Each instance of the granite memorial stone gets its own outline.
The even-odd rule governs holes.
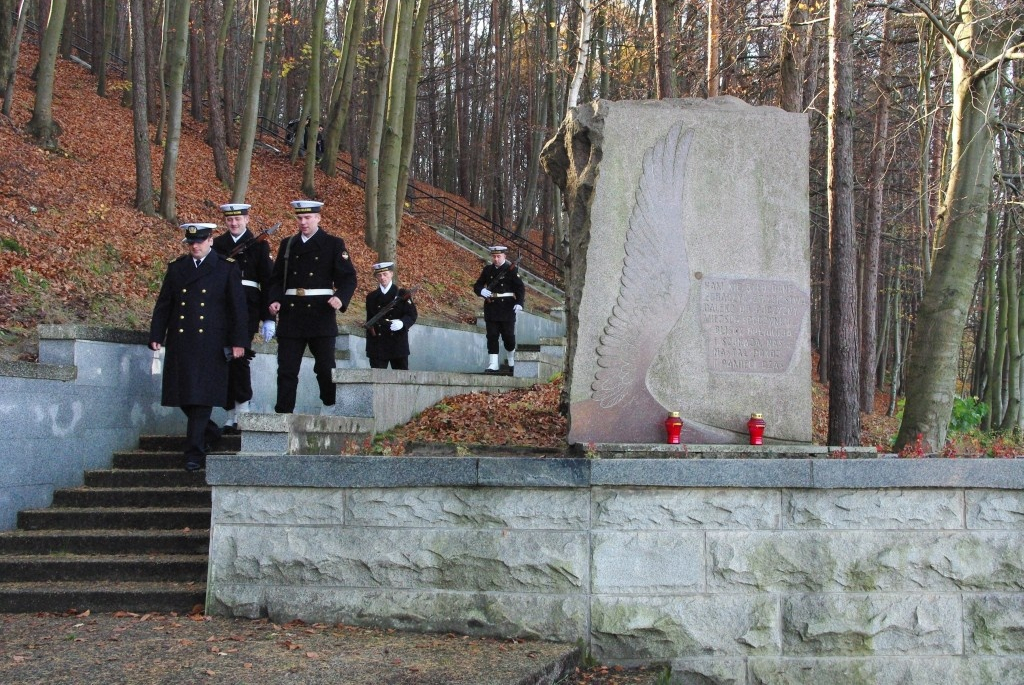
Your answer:
[[[811,359],[809,333],[809,284],[808,125],[805,117],[772,107],[755,107],[728,96],[707,101],[674,100],[626,102],[596,101],[573,109],[542,153],[545,169],[563,191],[569,217],[567,275],[567,384],[571,443],[664,443],[667,412],[679,411],[683,420],[682,443],[746,443],[748,418],[754,413],[764,414],[766,443],[811,441]]]

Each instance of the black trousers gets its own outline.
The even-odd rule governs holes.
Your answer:
[[[408,356],[387,359],[389,358],[373,357],[368,357],[371,368],[380,369],[387,369],[390,362],[391,368],[397,370],[408,370]]]
[[[292,413],[295,409],[299,374],[303,354],[307,345],[314,358],[314,371],[319,387],[320,398],[325,406],[333,406],[336,401],[336,387],[333,380],[332,373],[335,366],[335,354],[336,336],[302,338],[278,338],[277,398],[275,408],[276,413]]]
[[[505,351],[512,351],[516,349],[515,328],[515,320],[507,321],[499,321],[485,320],[487,349],[488,354],[499,354],[499,336],[501,337]]]
[[[239,358],[230,360],[228,371],[228,399],[224,409],[231,409],[236,405],[251,400],[253,395],[251,380],[250,360],[246,354]]]
[[[212,412],[212,406],[200,405],[185,405],[180,408],[187,417],[186,442],[185,456],[190,460],[205,465],[206,446],[215,441],[221,436],[221,429],[210,419]]]

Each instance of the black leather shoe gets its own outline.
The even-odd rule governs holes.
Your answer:
[[[225,425],[222,430],[222,435],[239,435],[241,432],[236,423],[231,425]]]
[[[187,462],[185,469],[189,472],[196,472],[202,469],[204,467],[199,463],[191,460]]]

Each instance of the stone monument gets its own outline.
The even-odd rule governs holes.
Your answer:
[[[758,412],[766,421],[765,443],[798,443],[811,441],[811,360],[809,334],[809,285],[808,124],[805,116],[770,107],[755,107],[728,96],[710,100],[596,101],[573,109],[541,155],[544,168],[562,190],[568,216],[566,387],[570,420],[569,443],[665,443],[664,419],[671,410],[681,412],[683,443],[747,443],[747,421]]]

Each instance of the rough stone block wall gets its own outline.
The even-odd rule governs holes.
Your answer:
[[[677,683],[1024,683],[1024,490],[953,488],[797,488],[617,486],[562,487],[541,475],[533,486],[479,485],[473,487],[215,487],[209,609],[220,614],[363,624],[419,630],[585,642],[595,658],[608,664],[670,663]],[[329,484],[334,478],[316,471]]]

